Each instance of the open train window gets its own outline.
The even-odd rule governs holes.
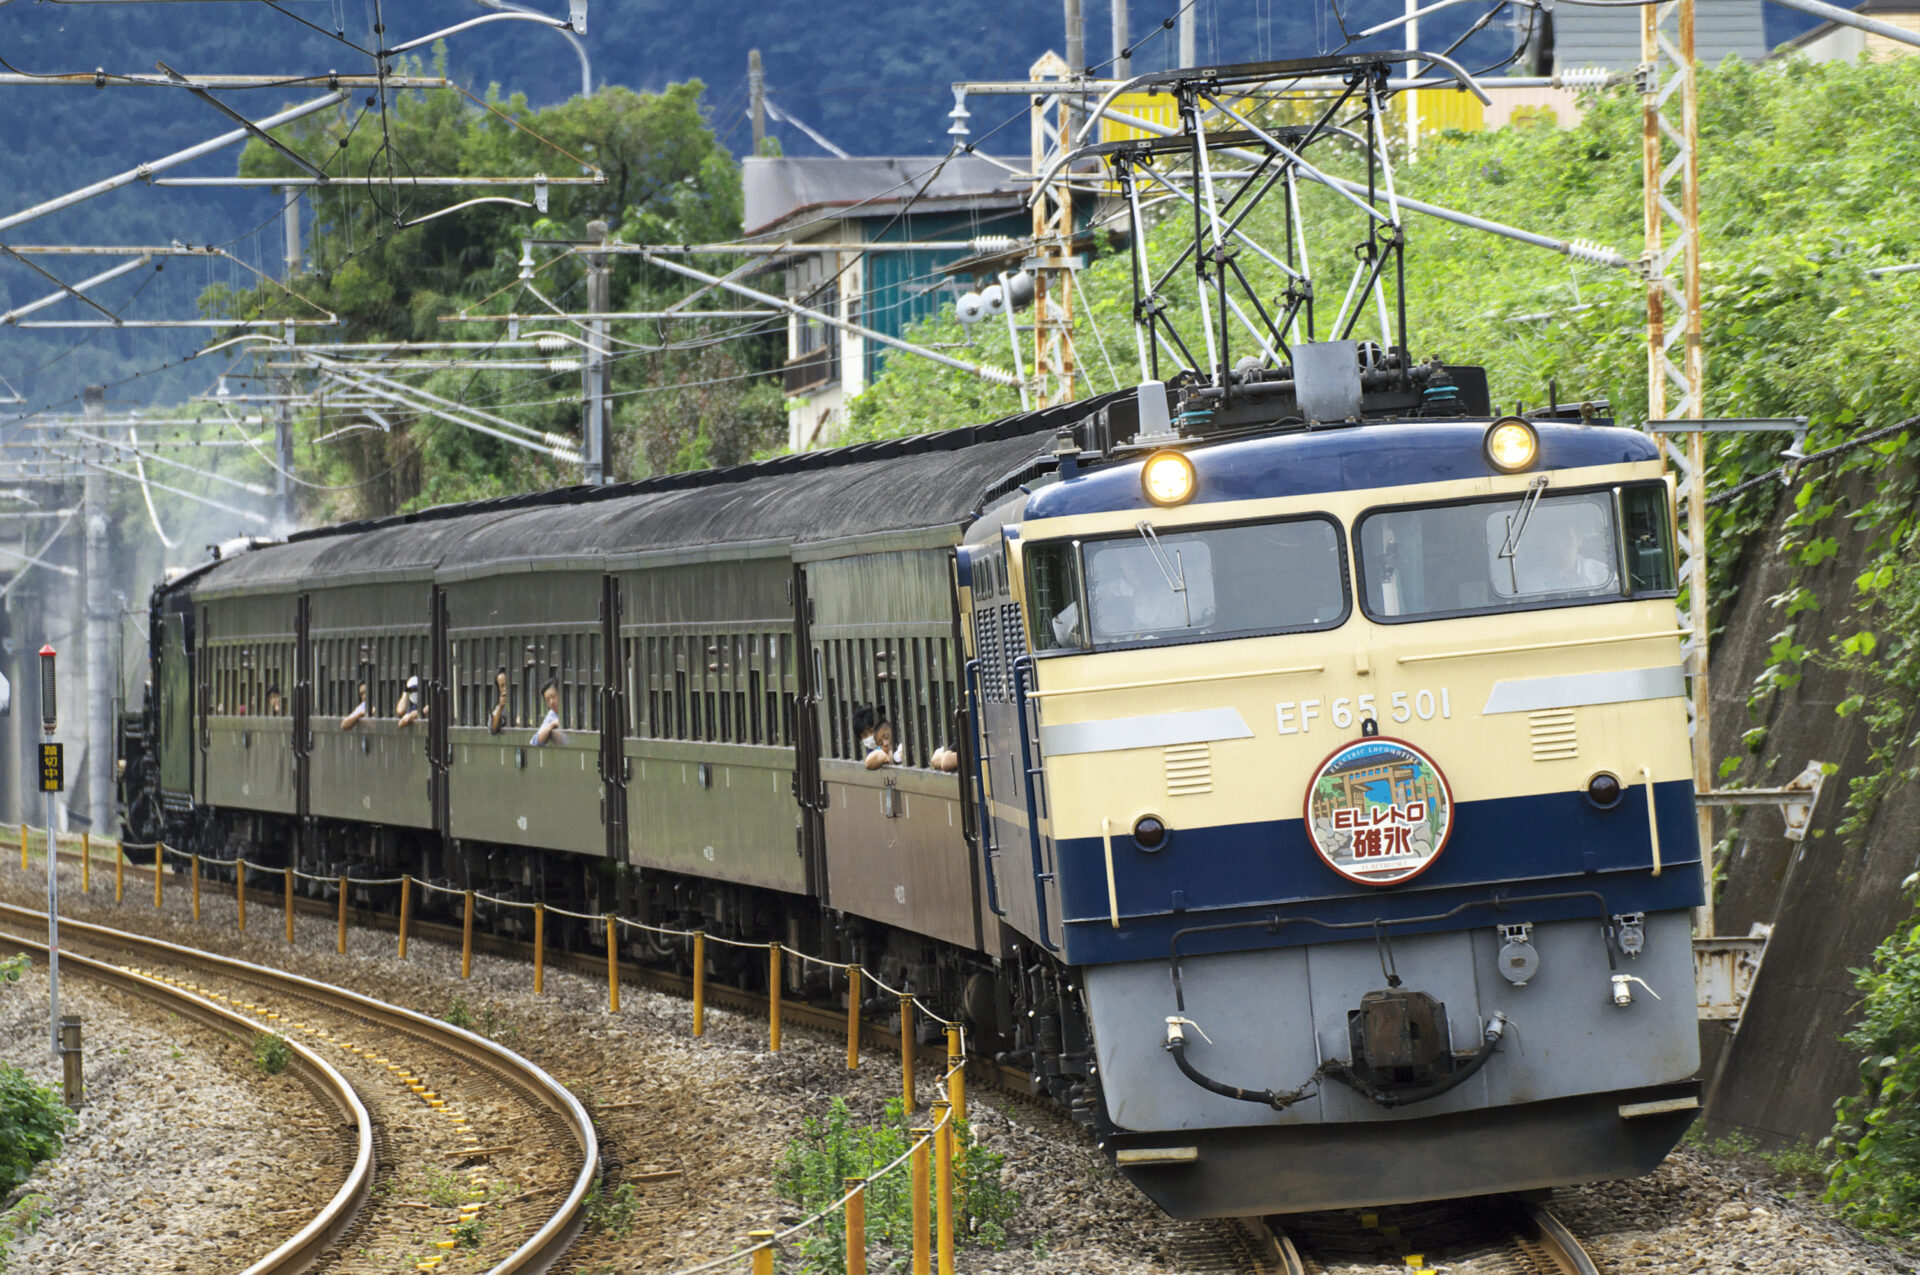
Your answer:
[[[1539,487],[1494,499],[1373,510],[1359,520],[1356,531],[1364,609],[1371,619],[1391,623],[1619,601],[1637,597],[1673,596],[1675,589],[1671,526],[1664,484],[1643,484],[1555,493]]]
[[[1349,611],[1340,529],[1331,518],[1318,517],[1162,531],[1143,522],[1137,531],[1098,539],[1032,544],[1026,549],[1030,640],[1036,653],[1059,653],[1332,628],[1343,623]]]

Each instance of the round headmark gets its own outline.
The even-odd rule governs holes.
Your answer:
[[[1447,781],[1434,761],[1408,742],[1385,737],[1368,737],[1342,746],[1321,763],[1307,784],[1306,825],[1311,844],[1326,864],[1344,878],[1364,885],[1383,886],[1404,882],[1424,871],[1443,850],[1451,830],[1454,802]]]

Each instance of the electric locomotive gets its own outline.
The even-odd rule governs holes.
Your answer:
[[[1264,1214],[1549,1187],[1650,1171],[1699,1110],[1689,911],[1702,900],[1678,623],[1673,494],[1654,443],[1593,404],[1496,415],[1482,369],[1411,357],[1403,295],[1386,305],[1404,240],[1378,119],[1398,52],[1137,77],[1135,90],[1174,96],[1183,126],[1095,146],[1133,220],[1140,385],[975,426],[713,471],[530,495],[309,532],[221,557],[161,585],[152,596],[150,700],[127,754],[128,833],[224,860],[295,864],[381,907],[390,877],[818,953],[910,987],[1085,1123],[1123,1174],[1177,1217]],[[1361,144],[1368,180],[1335,187],[1367,216],[1346,304],[1318,329],[1294,181],[1334,182],[1301,151]],[[1178,162],[1193,182],[1197,325],[1177,326],[1146,253],[1138,190]],[[1235,262],[1251,204],[1273,189],[1288,196],[1281,296],[1264,299]],[[1247,103],[1288,79],[1325,96],[1318,123],[1274,125]],[[860,989],[808,962],[786,963],[786,995],[842,1005]],[[1212,149],[1236,154],[1241,191],[1218,207]],[[752,982],[765,967],[715,943],[712,973]],[[684,965],[685,946],[641,937],[626,956]],[[1233,359],[1230,317],[1255,336],[1256,352]],[[558,927],[558,942],[595,945],[602,930]],[[482,922],[510,933],[527,914],[509,907]],[[1371,300],[1380,341],[1352,337]],[[1243,127],[1208,131],[1208,109]]]

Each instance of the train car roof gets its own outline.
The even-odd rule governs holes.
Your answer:
[[[285,589],[311,583],[374,583],[546,565],[588,565],[635,554],[762,542],[800,546],[867,536],[961,526],[1000,490],[1046,464],[1054,435],[1120,396],[1108,395],[1008,417],[989,424],[601,487],[571,487],[299,532],[286,541],[232,556],[193,576],[195,594],[206,596]]]

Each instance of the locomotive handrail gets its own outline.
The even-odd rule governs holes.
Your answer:
[[[985,724],[979,707],[982,693],[979,689],[980,675],[980,660],[976,657],[966,661],[963,670],[969,702],[969,730],[978,749],[972,777],[976,793],[980,842],[985,858],[987,894],[990,909],[996,917],[1004,918],[1008,915],[999,900],[995,870],[995,863],[1001,852],[994,842],[993,815],[987,804],[984,771],[990,760],[985,741]]]
[[[1289,667],[1194,675],[1111,683],[1079,687],[1065,687],[1028,691],[1024,698],[1036,700],[1048,698],[1120,690],[1129,690],[1195,683],[1324,672],[1325,664],[1316,664]]]
[[[1033,657],[1027,655],[1016,658],[1013,663],[1014,686],[1022,767],[1028,777],[1024,794],[1028,817],[1028,830],[1036,892],[1037,925],[1039,941],[1050,951],[1058,952],[1061,948],[1050,939],[1045,887],[1050,876],[1045,871],[1033,777],[1037,770],[1033,765],[1026,716],[1026,673]]]

